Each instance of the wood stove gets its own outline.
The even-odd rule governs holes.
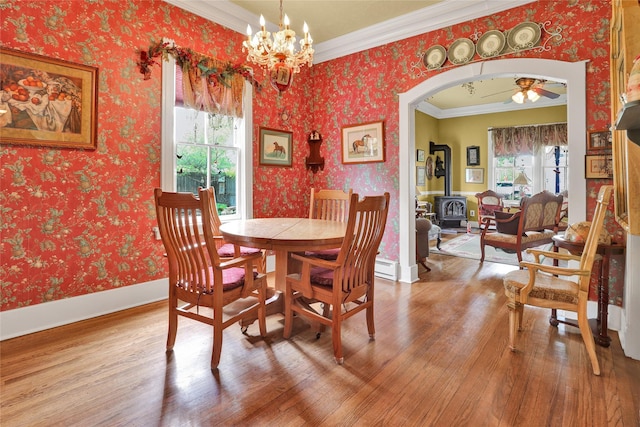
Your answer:
[[[465,196],[435,196],[435,203],[434,210],[441,226],[446,227],[460,227],[461,220],[467,220],[466,204],[467,200]]]
[[[451,148],[447,145],[440,145],[430,141],[430,154],[434,154],[437,150],[444,152],[444,166],[436,169],[436,177],[444,176],[444,196],[434,196],[434,210],[440,226],[449,227],[460,227],[460,222],[467,219],[467,200],[465,196],[451,196]]]

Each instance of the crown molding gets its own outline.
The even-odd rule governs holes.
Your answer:
[[[314,44],[314,63],[320,63],[396,41],[401,40],[449,26],[531,3],[537,0],[445,0],[434,5],[348,34],[322,43]],[[247,24],[258,22],[259,17],[227,0],[164,0],[165,2],[190,12],[240,33],[245,34]],[[268,31],[277,31],[278,25],[267,22]]]
[[[508,112],[565,105],[567,104],[567,99],[566,94],[562,94],[558,98],[554,99],[542,98],[535,103],[527,102],[520,104],[514,102],[485,104],[466,107],[452,108],[443,110],[429,103],[425,102],[420,103],[415,109],[437,119],[443,119],[461,117],[484,114]]]
[[[350,33],[340,37],[315,45],[314,63],[319,63],[383,45],[392,42],[405,39],[456,24],[496,13],[533,2],[534,0],[490,0],[474,1],[446,0],[432,6],[359,30]]]

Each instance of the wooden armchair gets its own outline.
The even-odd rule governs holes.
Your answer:
[[[590,279],[598,244],[598,240],[603,224],[613,186],[602,186],[599,192],[595,211],[581,256],[529,249],[527,251],[535,256],[535,262],[520,262],[520,266],[527,269],[511,271],[503,278],[505,293],[508,298],[509,320],[509,346],[514,352],[517,332],[522,329],[522,324],[524,305],[530,305],[539,307],[572,311],[577,313],[578,325],[595,375],[601,374],[596,354],[594,341],[587,317],[587,305]],[[542,264],[540,260],[541,256],[548,258],[568,261],[572,260],[580,262],[577,268],[560,267]]]
[[[548,243],[552,243],[552,238],[558,231],[558,226],[560,219],[560,212],[562,205],[562,195],[556,196],[546,190],[531,197],[524,198],[521,205],[521,210],[512,214],[504,212],[495,212],[495,218],[484,217],[480,241],[481,249],[481,257],[480,262],[484,262],[485,254],[485,245],[501,248],[507,251],[517,252],[518,261],[522,261],[522,251],[527,248],[536,247]],[[489,231],[489,226],[492,222],[496,225],[496,232]]]
[[[301,262],[301,272],[287,276],[285,295],[285,317],[284,338],[290,338],[295,314],[308,318],[313,322],[332,327],[332,337],[335,361],[339,364],[343,363],[341,336],[341,325],[343,321],[361,311],[366,310],[367,327],[371,340],[375,337],[374,318],[374,267],[376,254],[384,233],[389,203],[389,192],[382,196],[366,197],[359,202],[357,194],[352,193],[345,237],[336,260],[330,261],[319,258],[292,254],[293,258]],[[316,312],[311,305],[316,302],[324,304],[323,313]]]
[[[478,222],[481,226],[483,223],[483,218],[487,217],[490,218],[494,218],[494,211],[504,211],[504,207],[503,200],[501,195],[491,190],[487,190],[480,193],[476,193],[475,195],[477,199],[478,209]]]
[[[350,200],[353,192],[350,188],[348,191],[324,189],[317,191],[312,186],[311,190],[309,216],[310,219],[319,219],[346,222],[348,216]],[[329,260],[334,260],[338,257],[339,248],[334,249],[329,249],[320,251],[306,252],[305,255],[309,256],[313,256]]]
[[[228,259],[256,254],[260,254],[261,258],[257,266],[258,271],[262,273],[266,273],[266,251],[260,249],[235,245],[225,241],[221,234],[219,229],[221,221],[218,215],[216,198],[214,188],[210,187],[206,189],[199,189],[200,194],[206,193],[206,198],[209,204],[208,209],[210,213],[208,227],[213,232],[213,237],[218,254],[221,259]]]
[[[257,317],[261,336],[266,336],[265,305],[267,281],[266,276],[255,271],[253,266],[260,262],[261,254],[257,253],[224,261],[220,259],[214,241],[213,230],[206,225],[212,221],[213,211],[210,197],[211,193],[206,190],[200,190],[200,200],[191,193],[168,193],[156,187],[154,196],[158,226],[169,265],[169,323],[167,343],[167,351],[171,351],[175,343],[179,315],[213,326],[211,369],[216,369],[220,360],[223,332],[226,327],[247,317]],[[256,301],[249,306],[232,313],[223,313],[223,309],[233,302],[247,297]],[[212,310],[203,310],[202,307],[207,307]]]
[[[347,191],[325,189],[317,191],[313,188],[311,188],[309,218],[314,219],[321,219],[346,222],[348,215],[350,201],[352,193],[351,188]]]

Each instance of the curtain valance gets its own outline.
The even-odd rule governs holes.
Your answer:
[[[535,154],[542,146],[564,146],[568,145],[567,123],[556,124],[525,126],[498,128],[491,128],[495,156],[507,156],[519,154]]]
[[[236,65],[200,54],[188,48],[177,47],[170,41],[153,43],[148,49],[139,51],[139,60],[137,64],[146,81],[151,78],[151,67],[158,64],[157,58],[167,59],[169,55],[174,57],[177,65],[176,76],[176,104],[211,113],[230,115],[236,117],[243,117],[242,107],[244,80],[248,81],[259,90],[260,86],[253,76],[253,70],[245,65]]]
[[[197,60],[198,65],[204,63],[205,67],[194,66],[188,62],[176,65],[176,105],[182,105],[186,107],[210,113],[229,115],[235,117],[243,117],[243,96],[244,78],[239,74],[228,76],[224,85],[216,79],[212,79],[204,70],[225,67],[226,63],[212,58],[201,55]]]

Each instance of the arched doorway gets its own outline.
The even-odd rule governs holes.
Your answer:
[[[475,63],[455,68],[432,77],[399,96],[399,160],[400,164],[399,213],[400,217],[399,244],[400,281],[410,283],[418,279],[418,270],[415,261],[415,219],[412,200],[415,196],[415,178],[412,167],[406,167],[409,162],[413,166],[415,147],[415,109],[422,100],[445,88],[471,81],[496,77],[523,75],[567,83],[567,114],[569,147],[573,160],[568,177],[570,196],[569,223],[585,220],[586,202],[586,182],[584,178],[584,162],[575,159],[583,159],[586,151],[585,139],[586,131],[586,61],[570,62],[543,59],[525,58],[523,59],[506,59]]]

